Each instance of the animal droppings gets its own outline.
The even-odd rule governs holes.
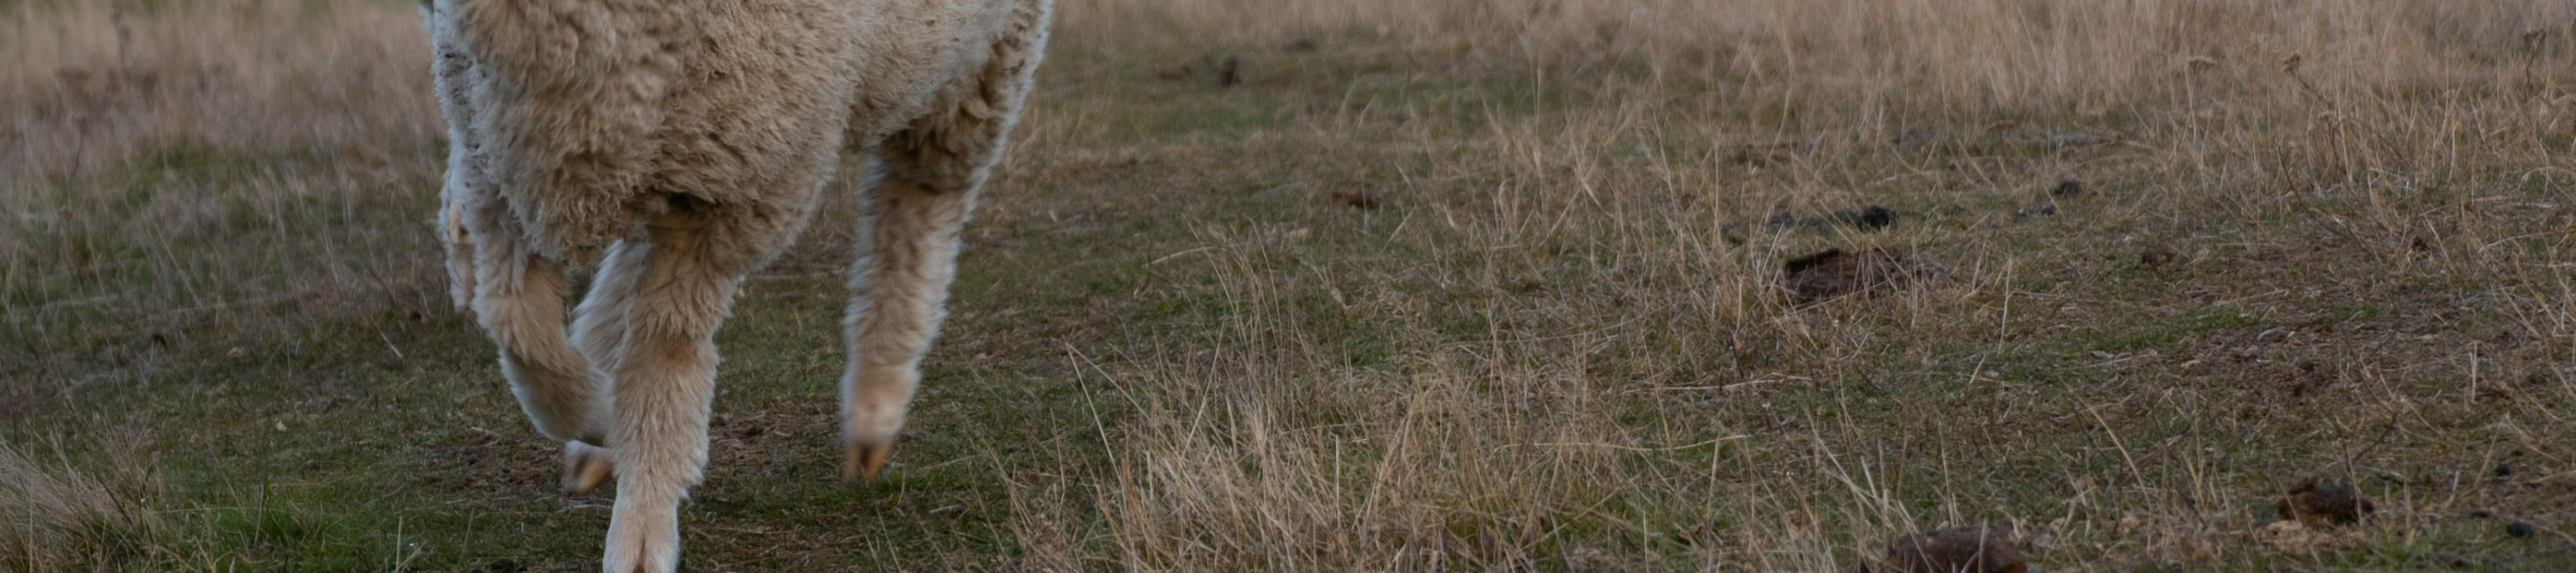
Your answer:
[[[1898,213],[1881,206],[1873,204],[1857,210],[1837,210],[1831,218],[1835,222],[1866,230],[1873,230],[1885,228],[1894,224],[1898,218]]]
[[[2292,520],[2310,526],[2350,524],[2375,511],[2375,504],[2361,497],[2348,485],[2332,482],[2323,482],[2311,477],[2292,489],[2274,505],[2279,519]]]

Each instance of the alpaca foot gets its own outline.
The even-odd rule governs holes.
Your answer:
[[[848,442],[845,463],[842,476],[845,481],[857,479],[862,477],[872,479],[877,475],[891,457],[896,441],[892,435],[882,439],[855,439]]]
[[[679,556],[678,525],[675,512],[672,508],[646,509],[641,503],[631,504],[620,501],[612,518],[602,565],[604,573],[666,573],[675,571]]]
[[[565,471],[563,479],[563,487],[566,493],[575,495],[588,493],[607,480],[613,473],[614,466],[610,450],[590,445],[580,441],[567,441],[565,445]]]

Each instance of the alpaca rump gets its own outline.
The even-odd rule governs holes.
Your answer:
[[[841,379],[847,474],[872,476],[886,464],[919,379],[919,361],[938,331],[963,225],[1023,103],[1045,45],[1049,0],[486,0],[424,0],[422,6],[436,56],[432,69],[451,140],[440,218],[454,295],[497,342],[503,375],[539,433],[565,444],[567,489],[586,490],[614,476],[618,489],[602,567],[608,571],[670,571],[678,561],[677,504],[702,477],[716,354],[713,339],[745,277],[784,250],[810,218],[843,153],[858,153],[883,169],[860,191],[865,204],[846,330],[849,364]],[[565,326],[564,302],[574,269],[595,265],[594,278]]]

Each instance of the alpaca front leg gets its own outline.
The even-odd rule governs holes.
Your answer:
[[[638,238],[612,244],[600,269],[594,276],[590,289],[574,312],[572,344],[599,372],[619,372],[634,302],[632,296],[651,244]],[[562,485],[567,493],[579,494],[591,491],[613,475],[613,450],[577,441],[566,441],[565,446],[565,472]],[[612,400],[594,400],[592,420],[614,420]],[[604,395],[609,393],[608,376],[602,376],[597,391]]]
[[[463,247],[472,258],[472,309],[481,325],[500,347],[500,369],[528,418],[544,436],[559,441],[603,442],[605,420],[592,415],[600,400],[597,373],[567,341],[563,304],[568,281],[559,264],[529,251],[506,221],[508,215],[496,204],[486,204],[460,213],[466,233]]]
[[[919,378],[919,362],[938,332],[954,271],[960,230],[971,207],[972,189],[933,190],[899,178],[883,182],[874,192],[876,211],[861,235],[871,241],[853,268],[854,299],[845,323],[850,359],[841,384],[844,408],[845,478],[874,477],[890,458]]]
[[[731,272],[706,256],[721,247],[693,228],[657,226],[626,293],[627,322],[612,389],[616,421],[612,439],[617,492],[602,570],[614,573],[673,571],[679,559],[678,509],[689,488],[700,481],[707,456],[707,429],[717,356],[713,336],[740,286]]]

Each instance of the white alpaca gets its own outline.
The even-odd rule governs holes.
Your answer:
[[[918,365],[942,318],[962,226],[1025,98],[1045,43],[1050,0],[421,0],[436,53],[435,76],[452,143],[442,198],[453,293],[500,345],[501,370],[538,431],[566,444],[568,489],[588,490],[614,472],[618,490],[602,569],[612,572],[671,571],[678,561],[677,505],[702,475],[716,352],[712,339],[746,275],[776,257],[807,223],[844,150],[868,156],[882,171],[869,185],[846,325],[850,360],[841,382],[847,476],[876,474],[890,455],[919,376]],[[603,261],[566,330],[567,268]]]

